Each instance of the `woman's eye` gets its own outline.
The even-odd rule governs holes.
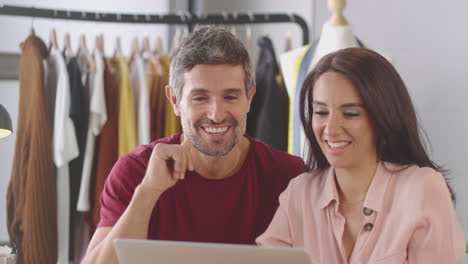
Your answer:
[[[345,112],[344,115],[346,117],[355,117],[360,116],[360,113],[356,112]]]
[[[324,116],[328,114],[328,112],[326,111],[320,110],[316,110],[318,111],[314,111],[313,113],[320,116]]]

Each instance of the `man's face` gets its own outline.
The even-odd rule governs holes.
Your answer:
[[[241,65],[214,64],[200,64],[184,74],[185,82],[179,102],[174,96],[170,96],[170,99],[173,104],[175,113],[181,117],[182,128],[185,136],[197,150],[209,156],[223,156],[229,153],[243,137],[246,129],[246,119],[252,97],[255,92],[255,87],[253,87],[247,96],[244,81],[244,72]]]

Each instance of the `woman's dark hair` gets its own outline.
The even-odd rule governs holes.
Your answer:
[[[300,115],[304,131],[310,147],[307,155],[306,164],[309,170],[329,168],[330,166],[315,137],[312,127],[312,116],[313,88],[317,80],[323,73],[334,72],[342,74],[348,78],[358,90],[374,130],[376,142],[376,152],[379,160],[405,165],[414,165],[433,168],[445,176],[446,171],[430,159],[426,151],[424,142],[421,138],[421,133],[414,107],[406,86],[394,67],[381,55],[368,49],[360,48],[348,48],[327,55],[320,60],[315,67],[307,76],[303,84],[300,95]],[[453,201],[455,201],[454,193],[447,183]]]

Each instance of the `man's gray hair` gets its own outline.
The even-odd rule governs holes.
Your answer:
[[[185,83],[184,78],[184,74],[192,69],[199,64],[221,64],[242,65],[245,77],[244,82],[247,95],[255,82],[255,78],[249,54],[242,42],[229,32],[219,27],[211,26],[204,26],[187,36],[173,55],[170,67],[169,83],[178,100],[181,100],[182,90]]]

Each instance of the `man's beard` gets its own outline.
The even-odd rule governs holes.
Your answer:
[[[228,154],[237,144],[242,138],[245,132],[245,126],[239,128],[239,123],[235,120],[231,118],[227,118],[219,123],[217,123],[209,119],[205,119],[199,120],[192,126],[188,130],[184,123],[186,122],[182,122],[182,128],[185,136],[197,150],[204,154],[208,156],[224,156]],[[226,145],[223,149],[211,149],[203,140],[198,131],[203,130],[202,125],[207,125],[229,125],[232,130],[233,136],[231,140]],[[224,143],[221,141],[214,141],[214,145],[220,145]]]

